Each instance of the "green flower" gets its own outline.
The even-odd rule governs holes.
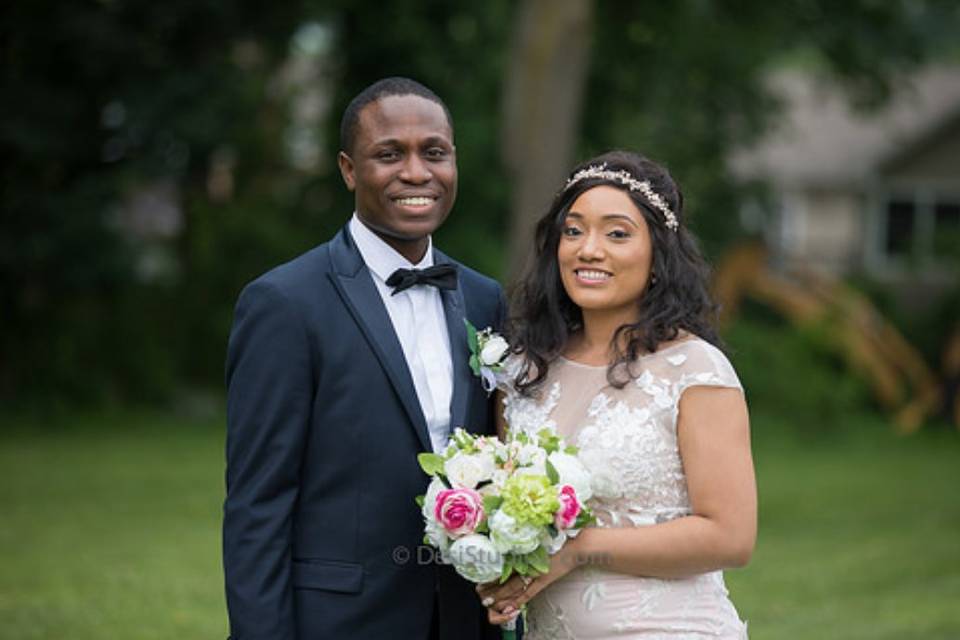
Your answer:
[[[513,476],[506,481],[502,491],[503,502],[501,508],[505,513],[511,516],[519,523],[546,526],[553,522],[554,516],[560,505],[556,490],[551,484],[547,477],[521,474]]]

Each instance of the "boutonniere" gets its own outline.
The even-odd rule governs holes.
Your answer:
[[[469,361],[469,365],[474,374],[481,379],[481,383],[485,391],[489,394],[496,388],[496,374],[502,372],[504,363],[509,353],[509,344],[501,335],[488,328],[478,331],[468,320],[464,319],[467,331],[468,346],[471,354]]]

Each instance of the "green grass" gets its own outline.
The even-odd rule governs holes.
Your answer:
[[[0,436],[0,466],[3,470],[0,505],[0,639],[206,639],[227,637],[227,625],[223,602],[219,534],[223,480],[221,442],[224,433],[220,424],[130,415],[124,417],[90,418],[48,430],[7,427]]]
[[[960,638],[960,467],[960,435],[942,429],[907,438],[894,436],[882,423],[857,424],[841,435],[826,438],[822,433],[812,442],[802,443],[775,426],[773,420],[754,417],[755,455],[760,496],[760,532],[754,557],[746,569],[727,572],[727,584],[743,618],[748,620],[753,638],[784,638],[849,639]]]
[[[221,422],[128,414],[79,418],[53,427],[5,420],[0,437],[0,639],[207,639],[227,636],[219,548],[223,431]],[[754,417],[755,448],[761,499],[761,531],[756,553],[749,567],[726,574],[732,596],[754,639],[959,638],[960,632],[960,438],[956,432],[936,431],[905,439],[892,436],[884,425],[864,418],[841,436],[818,434],[807,443],[769,417]]]

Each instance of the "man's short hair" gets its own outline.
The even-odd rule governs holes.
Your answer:
[[[396,96],[415,95],[434,102],[442,107],[452,132],[453,120],[449,110],[443,101],[431,90],[417,81],[403,77],[389,77],[378,81],[372,84],[359,93],[347,106],[342,117],[340,129],[340,149],[347,154],[352,153],[358,130],[360,111],[369,104],[387,96]]]

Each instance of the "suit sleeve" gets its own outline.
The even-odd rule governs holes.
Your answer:
[[[312,370],[308,335],[298,310],[278,290],[264,283],[253,283],[243,291],[237,305],[227,353],[227,461],[223,532],[223,557],[231,635],[236,640],[295,640],[291,569],[292,513],[298,497],[301,454],[310,416],[313,393]]]

